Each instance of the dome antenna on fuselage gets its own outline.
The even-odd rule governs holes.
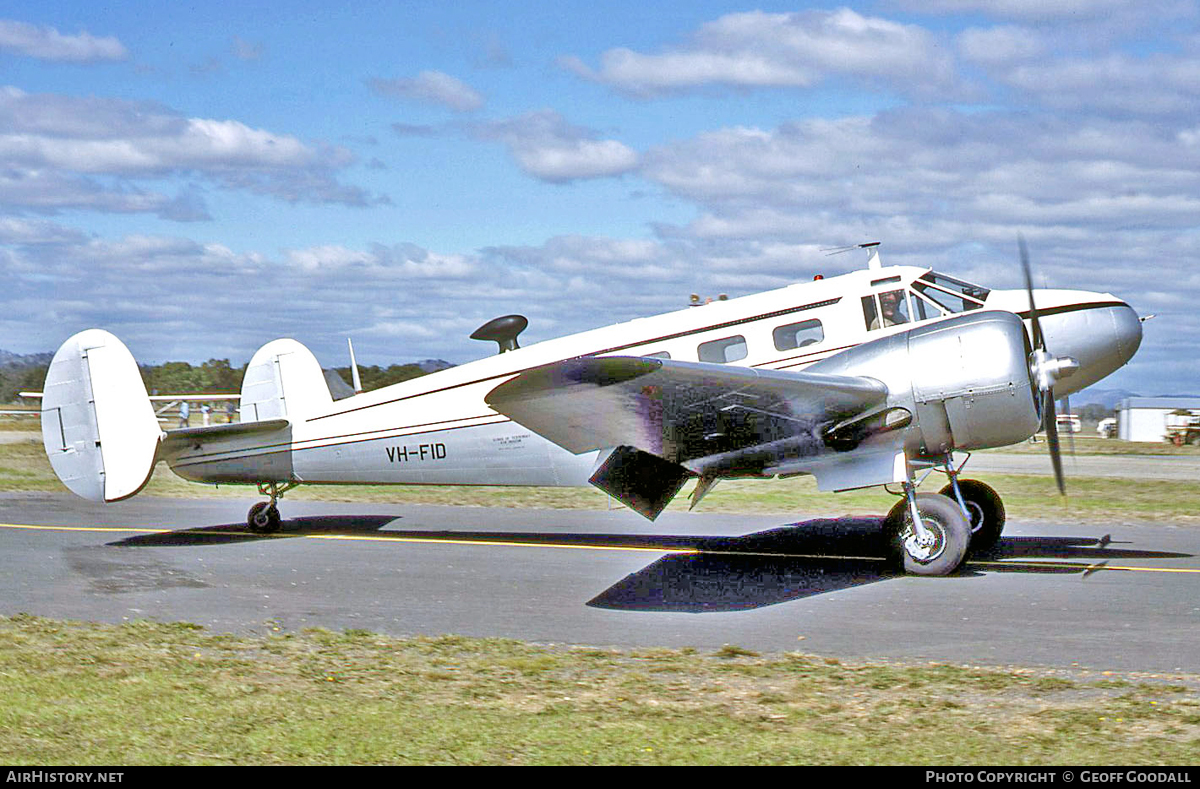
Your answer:
[[[495,318],[481,326],[470,335],[471,339],[497,342],[499,347],[498,354],[519,349],[517,337],[528,325],[528,319],[521,315],[514,314]]]

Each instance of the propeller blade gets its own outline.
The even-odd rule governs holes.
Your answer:
[[[1066,495],[1065,483],[1058,432],[1053,383],[1056,377],[1063,374],[1064,362],[1073,360],[1053,358],[1045,347],[1045,340],[1034,298],[1032,273],[1027,246],[1023,234],[1018,234],[1019,252],[1029,304],[1029,313],[1032,331],[1033,362],[1037,375],[1037,385],[1042,394],[1041,406],[1042,416],[1056,482],[1061,495]]]
[[[1057,485],[1061,495],[1066,495],[1064,474],[1062,464],[1057,425],[1057,419],[1053,390],[1047,390],[1043,395],[1043,417],[1045,424],[1048,446]]]
[[[1032,329],[1032,344],[1035,349],[1045,349],[1043,336],[1041,330],[1040,322],[1034,299],[1032,275],[1028,251],[1023,235],[1018,233],[1019,254],[1022,266],[1029,305],[1029,310]]]
[[[1075,463],[1075,454],[1074,429],[1073,424],[1069,424],[1067,432],[1068,438],[1068,451],[1072,458],[1072,462]],[[1061,400],[1062,411],[1069,416],[1072,414],[1069,402],[1069,396],[1064,396]]]

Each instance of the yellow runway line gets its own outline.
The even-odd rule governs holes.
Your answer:
[[[992,562],[978,562],[968,561],[962,566],[987,567],[996,567],[1000,568],[1009,567],[1054,568],[1088,570],[1096,572],[1103,571],[1145,572],[1166,573],[1200,574],[1200,568],[1166,568],[1113,565],[1105,563],[1093,564],[1086,564],[1070,562],[1049,562],[1033,561],[1011,562],[998,561]]]
[[[54,531],[114,532],[155,533],[168,533],[170,529],[156,529],[133,527],[75,527],[51,525],[32,525],[0,523],[0,528]]]
[[[361,541],[400,542],[415,543],[431,543],[457,545],[474,545],[541,548],[555,548],[610,551],[632,551],[680,554],[698,554],[703,552],[696,549],[635,546],[607,546],[569,543],[527,542],[500,540],[460,539],[433,537],[424,538],[418,537],[400,537],[353,535],[325,535],[316,534],[304,536],[311,539]]]

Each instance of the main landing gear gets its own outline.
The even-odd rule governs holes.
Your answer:
[[[264,483],[260,482],[257,486],[260,494],[270,496],[270,502],[258,502],[250,508],[247,519],[247,526],[250,531],[259,534],[270,534],[279,531],[281,526],[281,520],[277,505],[277,501],[287,492],[299,484],[294,482],[280,483],[274,482]]]
[[[940,494],[958,502],[968,515],[971,533],[969,554],[978,555],[991,551],[1000,539],[1006,518],[1005,509],[998,493],[991,487],[978,480],[957,480],[958,494],[955,493],[955,482],[948,484],[941,490]]]
[[[944,469],[952,481],[937,494],[916,494],[916,483],[911,480],[904,482],[904,497],[889,511],[885,521],[893,553],[905,572],[917,575],[936,576],[952,574],[969,555],[977,555],[992,549],[999,540],[1005,521],[1005,511],[999,496],[994,489],[977,480],[959,480],[956,469],[947,461]]]

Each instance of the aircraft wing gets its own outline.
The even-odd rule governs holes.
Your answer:
[[[527,370],[492,390],[485,399],[490,407],[575,454],[603,448],[632,447],[680,466],[698,458],[728,456],[766,445],[810,443],[814,452],[825,428],[883,404],[888,394],[885,384],[870,377],[765,370],[717,364],[688,362],[642,357],[581,357]],[[753,471],[753,461],[741,471]]]

